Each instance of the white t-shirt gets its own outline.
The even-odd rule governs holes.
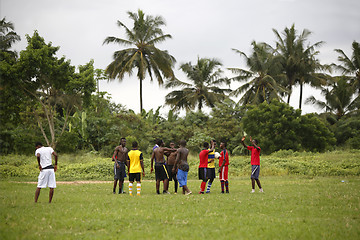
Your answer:
[[[40,155],[40,164],[42,168],[44,168],[48,166],[52,165],[52,153],[55,151],[50,147],[40,147],[42,148],[38,148],[35,152],[35,156],[37,156],[38,152]]]

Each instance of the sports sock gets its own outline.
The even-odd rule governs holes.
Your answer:
[[[129,194],[132,194],[132,191],[133,183],[129,183]]]
[[[206,184],[207,183],[203,181],[201,184],[201,187],[200,192],[204,192],[205,190]]]
[[[207,191],[206,190],[207,193],[210,192],[210,189],[212,185],[212,182],[208,182]]]
[[[225,182],[226,192],[229,192],[228,181],[227,179]]]
[[[141,189],[141,183],[137,183],[137,195],[140,195]]]
[[[223,181],[221,181],[221,188],[222,192],[224,192],[224,188],[225,182]]]

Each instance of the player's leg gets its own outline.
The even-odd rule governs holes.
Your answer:
[[[159,194],[160,194],[159,187],[160,189],[160,179],[156,180],[156,193]]]
[[[260,190],[260,192],[263,192],[263,190],[261,186],[260,180],[258,179],[256,179],[256,182]]]
[[[163,193],[168,194],[169,194],[168,189],[169,185],[169,181],[170,180],[166,179],[164,181],[164,188]]]
[[[53,202],[52,201],[52,200],[54,193],[54,188],[50,188],[49,191],[49,203]]]
[[[174,183],[175,195],[177,193],[178,187],[178,182],[176,178],[176,176],[174,176]]]
[[[113,194],[117,193],[116,192],[117,181],[119,180],[115,179],[114,178],[113,190]]]
[[[35,204],[38,200],[38,198],[40,194],[41,188],[37,187],[35,194]]]
[[[136,180],[137,182],[137,196],[140,196],[141,190],[141,173],[138,173],[137,176]]]
[[[255,179],[253,178],[251,178],[252,184],[252,191],[250,192],[254,193],[255,191]]]

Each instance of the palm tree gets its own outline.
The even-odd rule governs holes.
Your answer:
[[[325,109],[325,111],[336,115],[337,120],[338,120],[345,115],[354,111],[359,108],[359,104],[356,100],[353,100],[353,94],[354,94],[353,90],[352,85],[348,82],[346,77],[340,76],[342,77],[336,77],[329,80],[332,82],[330,90],[328,87],[323,87],[322,93],[325,97],[325,102],[318,100],[313,96],[309,97],[305,102],[317,105],[321,109]]]
[[[341,63],[340,65],[332,65],[334,66],[339,70],[340,70],[342,74],[346,75],[348,79],[350,79],[351,82],[354,88],[354,91],[360,93],[360,47],[358,42],[354,41],[353,40],[352,47],[353,52],[351,58],[350,58],[340,49],[335,49],[336,52],[340,54],[340,56],[338,56],[338,61],[342,62]]]
[[[117,21],[118,26],[124,28],[126,32],[126,39],[114,37],[108,37],[104,40],[104,44],[114,43],[126,46],[132,47],[117,51],[113,55],[114,60],[107,67],[105,71],[109,76],[111,80],[117,78],[122,81],[126,72],[131,76],[134,68],[137,69],[137,76],[140,81],[140,114],[143,108],[142,91],[142,82],[148,73],[152,82],[154,74],[160,86],[164,82],[163,77],[167,79],[174,79],[175,77],[172,68],[175,62],[175,58],[168,53],[167,51],[156,48],[155,44],[160,43],[172,37],[168,34],[164,34],[160,27],[166,24],[164,20],[161,16],[154,17],[149,15],[145,16],[144,12],[140,10],[136,13],[128,12],[129,17],[134,23],[133,28],[130,29],[121,22]]]
[[[204,105],[213,108],[216,102],[220,102],[227,98],[225,94],[231,92],[231,89],[219,88],[223,84],[229,84],[228,79],[221,77],[223,71],[219,68],[223,65],[217,59],[198,58],[197,64],[192,66],[191,62],[180,65],[180,68],[187,76],[191,83],[189,83],[176,79],[168,81],[165,86],[166,88],[181,87],[183,89],[173,91],[167,94],[165,102],[168,105],[172,106],[174,110],[184,109],[189,110],[193,110],[196,106],[200,112]]]
[[[279,68],[280,66],[276,58],[273,54],[273,51],[271,47],[264,43],[257,43],[254,41],[252,42],[253,52],[249,58],[245,53],[236,49],[232,49],[241,56],[245,58],[249,70],[247,70],[236,68],[230,68],[228,69],[238,76],[232,78],[232,80],[239,81],[250,81],[241,86],[232,93],[232,95],[237,96],[244,93],[240,101],[241,104],[257,104],[265,101],[269,103],[274,99],[281,100],[281,96],[286,90],[280,86],[278,82],[281,78]]]
[[[6,20],[4,17],[1,21],[0,19],[0,51],[9,53],[14,56],[16,55],[16,52],[10,51],[9,50],[15,42],[19,41],[21,40],[20,36],[16,34],[13,30],[14,30],[14,26],[12,22],[6,22]]]
[[[297,35],[294,24],[290,28],[285,28],[281,36],[279,32],[275,29],[272,29],[277,39],[276,46],[276,50],[280,60],[283,70],[282,70],[286,77],[284,85],[288,90],[287,95],[288,97],[287,102],[289,105],[293,85],[300,84],[300,91],[299,108],[301,109],[302,104],[303,84],[309,84],[313,86],[320,87],[321,85],[326,83],[322,74],[315,74],[316,71],[325,69],[315,57],[319,52],[314,50],[325,42],[319,41],[312,45],[309,44],[305,46],[307,40],[312,32],[306,29],[303,30],[300,35]]]

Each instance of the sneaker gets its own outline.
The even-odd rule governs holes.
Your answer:
[[[229,191],[226,191],[226,193],[229,193]]]
[[[255,193],[255,189],[252,189],[251,193]]]
[[[200,191],[199,194],[204,194],[204,192]]]
[[[116,194],[116,192],[113,192],[113,194]]]
[[[258,191],[261,192],[263,193],[264,192],[262,188]]]
[[[166,191],[164,191],[163,194],[170,194],[170,192]]]
[[[131,193],[128,195],[133,196],[133,194]]]
[[[224,191],[221,191],[222,194],[224,194]]]
[[[189,195],[193,193],[191,191],[186,193],[185,194],[185,195]]]
[[[210,193],[210,191],[206,191],[206,193]]]
[[[175,196],[177,193],[178,192],[174,192]]]
[[[137,193],[137,196],[140,196],[140,193]]]

